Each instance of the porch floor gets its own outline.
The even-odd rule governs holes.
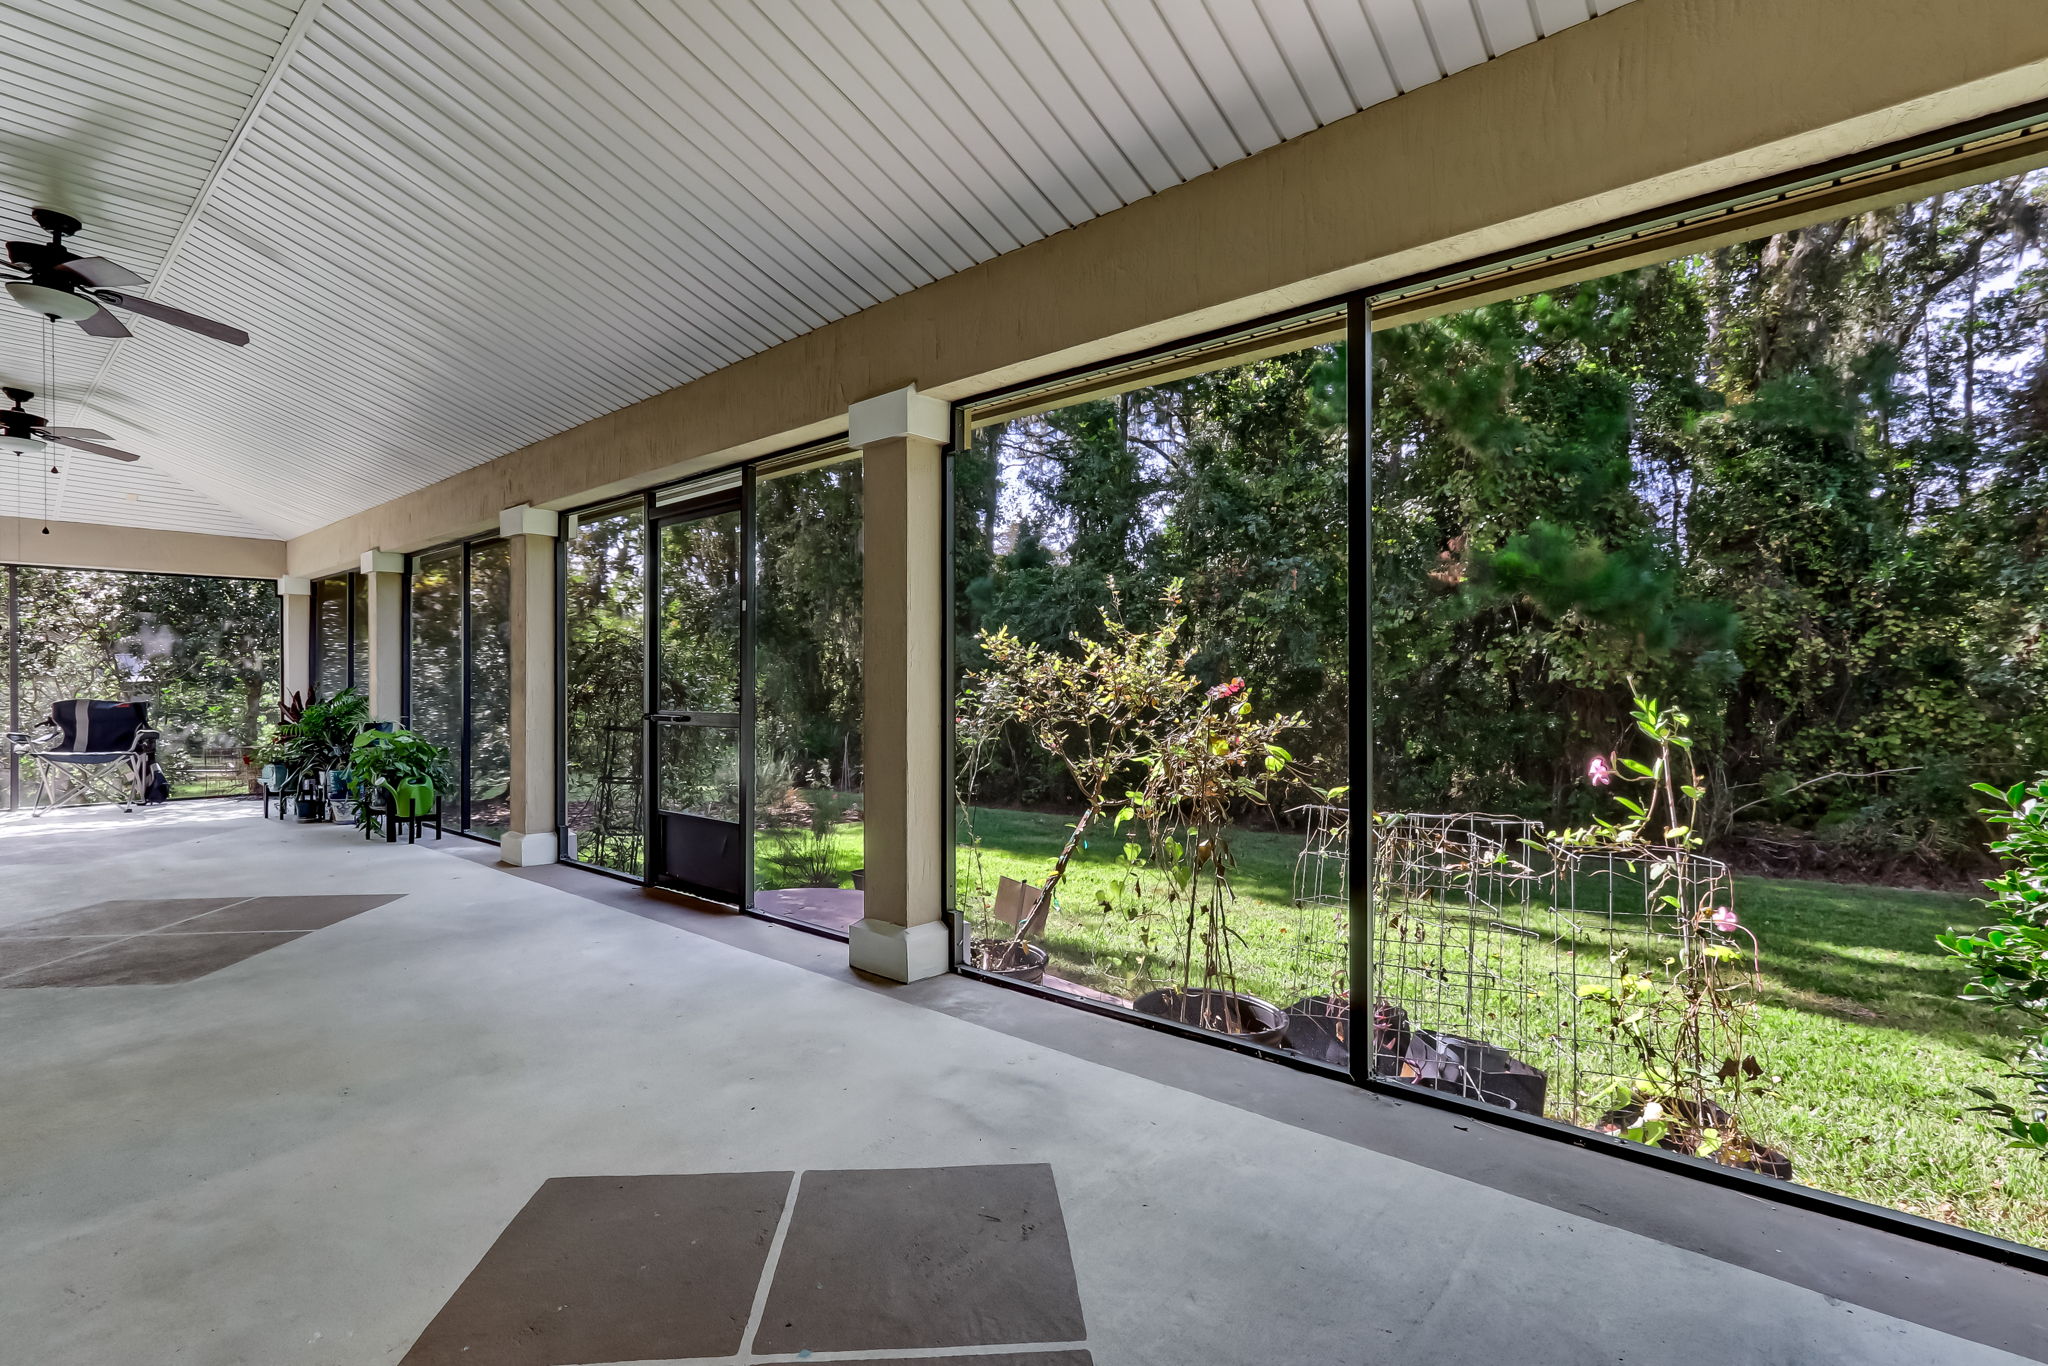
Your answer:
[[[989,984],[884,989],[832,966],[842,947],[779,928],[633,912],[636,890],[567,869],[504,871],[473,841],[390,847],[336,829],[263,822],[248,803],[0,820],[0,936],[67,911],[69,932],[121,940],[139,915],[103,905],[203,897],[223,916],[247,898],[350,898],[364,907],[179,980],[75,986],[40,962],[0,974],[0,1339],[10,1360],[62,1365],[672,1361],[1238,1363],[1996,1363],[2024,1358],[1604,1221],[1260,1112],[1009,1027],[1010,1009],[1062,1010]],[[1315,1078],[1090,1017],[1101,1050],[1173,1049],[1176,1067],[1267,1068],[1296,1107],[1388,1105]]]

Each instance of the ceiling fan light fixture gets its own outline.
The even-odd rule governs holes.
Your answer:
[[[57,289],[25,282],[11,281],[6,284],[7,291],[19,305],[35,313],[74,322],[90,317],[99,311],[100,305],[91,298]]]
[[[0,449],[25,453],[38,453],[48,449],[48,443],[32,438],[7,435],[0,435]]]

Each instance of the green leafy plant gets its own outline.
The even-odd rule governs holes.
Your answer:
[[[844,875],[833,835],[853,798],[825,788],[805,792],[800,799],[809,810],[802,824],[775,828],[768,833],[767,861],[780,886],[800,888],[836,888]]]
[[[365,730],[354,737],[346,773],[349,789],[354,796],[354,820],[358,828],[375,831],[380,814],[374,796],[381,792],[395,805],[409,789],[424,788],[436,793],[448,790],[445,751],[409,730]],[[431,808],[431,794],[425,804]]]
[[[287,709],[284,719],[275,727],[271,741],[262,747],[258,756],[261,762],[282,764],[290,773],[345,768],[354,738],[371,720],[367,696],[355,688],[347,688],[325,701],[310,697],[298,706],[295,716]]]
[[[1630,1140],[1663,1146],[1734,1166],[1771,1170],[1784,1162],[1746,1133],[1744,1111],[1767,1078],[1751,1047],[1759,1011],[1760,947],[1733,910],[1724,871],[1698,854],[1697,814],[1707,793],[1693,763],[1688,716],[1636,694],[1631,714],[1637,731],[1653,748],[1649,763],[1617,754],[1593,757],[1587,777],[1596,787],[1628,782],[1646,789],[1642,801],[1614,792],[1622,817],[1552,834],[1540,844],[1564,866],[1592,851],[1618,858],[1641,878],[1648,910],[1676,928],[1676,950],[1640,964],[1632,960],[1640,951],[1624,944],[1611,955],[1615,976],[1578,987],[1581,1004],[1604,1015],[1607,1026],[1626,1046],[1636,1068],[1634,1076],[1616,1078],[1596,1103],[1607,1110],[1608,1126]]]
[[[1994,894],[1983,903],[1997,914],[1996,922],[1974,933],[1938,935],[1940,946],[1966,963],[1973,974],[1960,998],[2024,1017],[2030,1033],[2016,1053],[1998,1059],[2014,1069],[2002,1075],[2025,1084],[2027,1108],[2005,1103],[1988,1087],[1969,1088],[1987,1103],[1971,1109],[1992,1116],[1991,1128],[2007,1137],[2008,1146],[2048,1158],[2048,776],[2002,789],[1983,783],[1972,787],[1999,803],[1979,813],[2003,834],[1988,847],[2008,862],[2004,872],[1984,884]]]
[[[1195,986],[1236,991],[1233,946],[1243,941],[1230,927],[1233,822],[1248,810],[1265,807],[1273,786],[1299,780],[1293,757],[1278,740],[1303,724],[1298,714],[1258,717],[1242,677],[1207,688],[1188,669],[1190,654],[1179,642],[1185,623],[1177,580],[1162,595],[1165,618],[1149,631],[1122,622],[1116,597],[1102,613],[1100,638],[1074,637],[1072,655],[1019,640],[1006,629],[982,633],[978,642],[990,665],[969,679],[964,729],[984,739],[1000,724],[1015,723],[1064,767],[1084,802],[1034,905],[1020,917],[1013,944],[1054,896],[1087,834],[1107,824],[1109,838],[1120,840],[1120,863],[1130,919],[1170,907],[1180,941],[1178,985],[1183,997]],[[1140,938],[1148,954],[1157,942],[1146,924]],[[1202,1020],[1218,1028],[1235,1028],[1235,1019]]]

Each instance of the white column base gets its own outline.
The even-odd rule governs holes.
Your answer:
[[[949,936],[942,922],[934,921],[908,927],[865,918],[849,928],[849,963],[854,969],[901,982],[911,982],[943,974],[951,969]]]
[[[501,836],[499,862],[511,866],[535,866],[558,862],[558,838],[554,832],[525,832],[507,831]]]

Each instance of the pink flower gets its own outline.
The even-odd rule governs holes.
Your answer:
[[[1603,755],[1596,755],[1590,761],[1588,767],[1588,778],[1593,785],[1602,786],[1611,784],[1613,772]]]
[[[1234,677],[1227,683],[1218,685],[1208,690],[1206,696],[1212,700],[1224,700],[1235,696],[1244,690],[1245,686],[1242,677]]]
[[[1707,922],[1713,929],[1723,932],[1729,932],[1739,928],[1741,922],[1730,907],[1716,907],[1706,918]]]

